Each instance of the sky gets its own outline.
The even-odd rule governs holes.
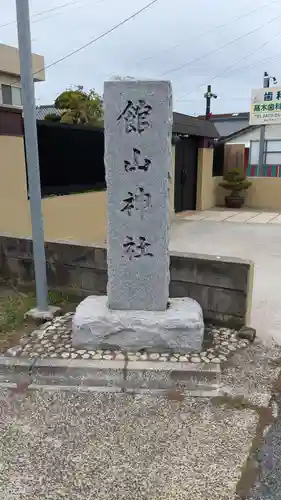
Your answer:
[[[236,113],[250,110],[250,89],[262,87],[264,70],[277,78],[281,86],[281,27],[281,0],[200,0],[158,0],[155,4],[107,36],[74,55],[46,70],[46,82],[36,84],[36,101],[38,105],[52,104],[59,93],[72,86],[82,85],[87,89],[93,88],[102,95],[104,81],[116,76],[153,79],[172,80],[174,110],[191,115],[203,114],[205,110],[204,94],[208,83],[212,85],[212,90],[219,97],[212,100],[212,113]],[[149,3],[149,0],[48,0],[30,0],[32,51],[44,55],[47,66],[103,33]],[[17,34],[15,0],[0,0],[0,43],[17,46]]]

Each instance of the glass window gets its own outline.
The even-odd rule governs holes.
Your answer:
[[[280,152],[270,153],[266,153],[266,162],[264,162],[268,165],[277,165],[281,164],[281,150]]]
[[[21,88],[17,87],[11,87],[12,93],[12,104],[15,106],[20,106],[22,105],[21,94]]]
[[[2,85],[2,103],[7,105],[11,105],[13,104],[12,99],[12,91],[11,86],[3,84]]]
[[[267,143],[267,151],[270,152],[276,152],[281,151],[281,141],[279,140],[268,140]]]
[[[257,164],[258,164],[259,154],[259,142],[257,141],[251,141],[250,156],[250,164],[254,165]]]

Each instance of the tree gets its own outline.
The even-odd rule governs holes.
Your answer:
[[[61,116],[54,113],[49,113],[45,115],[44,120],[49,121],[56,122],[60,122],[61,120]]]
[[[92,89],[88,92],[85,91],[83,86],[79,86],[75,89],[67,89],[58,96],[55,101],[55,108],[60,109],[61,111],[60,123],[93,125],[100,125],[103,117],[103,105],[101,97]]]

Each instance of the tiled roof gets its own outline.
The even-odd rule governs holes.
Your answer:
[[[46,115],[50,114],[54,114],[59,116],[61,113],[61,111],[57,109],[52,105],[48,105],[44,106],[38,106],[36,109],[36,116],[37,120],[44,120]]]
[[[212,121],[193,117],[183,114],[174,112],[173,115],[173,133],[178,134],[185,134],[204,137],[209,138],[215,138],[219,137],[219,135],[214,124]]]

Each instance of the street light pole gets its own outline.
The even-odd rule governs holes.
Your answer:
[[[266,126],[261,124],[260,131],[259,154],[258,163],[258,176],[262,176],[263,170],[264,159],[265,145],[265,134]],[[263,88],[269,88],[271,79],[272,79],[274,84],[278,83],[277,82],[276,78],[274,77],[269,76],[267,72],[264,72],[263,81]]]
[[[48,311],[48,298],[45,251],[41,196],[40,176],[38,150],[35,100],[33,74],[32,67],[32,59],[30,29],[29,0],[16,0],[18,37],[22,96],[25,139],[27,168],[31,218],[32,228],[33,254],[35,274],[37,307],[38,313],[43,313]]]

